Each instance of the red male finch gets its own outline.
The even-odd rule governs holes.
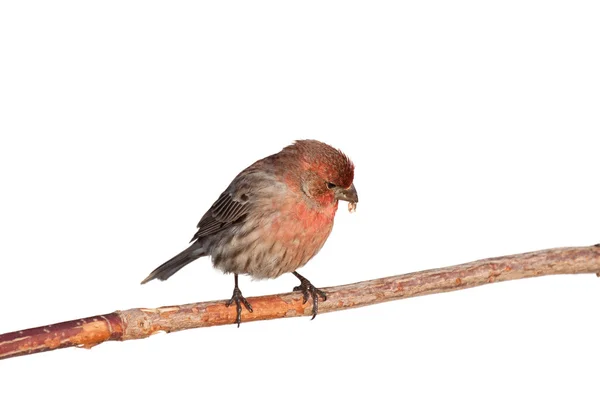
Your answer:
[[[233,294],[227,305],[236,304],[238,328],[241,321],[242,303],[249,312],[253,311],[249,302],[243,297],[238,285],[238,274],[246,274],[257,279],[274,278],[291,271],[301,282],[294,290],[303,292],[304,304],[311,296],[313,300],[313,319],[318,312],[318,298],[326,299],[326,293],[315,287],[295,270],[306,264],[323,246],[331,231],[339,200],[347,201],[349,210],[353,212],[359,199],[353,183],[354,166],[350,159],[339,150],[316,140],[299,140],[279,152],[256,162],[238,174],[228,187],[200,220],[197,226],[198,230],[192,239],[189,247],[154,270],[141,284],[154,279],[165,280],[195,259],[205,256],[211,256],[214,267],[226,273],[233,273],[235,284]]]

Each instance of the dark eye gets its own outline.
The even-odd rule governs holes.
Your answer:
[[[336,187],[336,185],[330,182],[327,182],[326,184],[328,189],[332,189]]]

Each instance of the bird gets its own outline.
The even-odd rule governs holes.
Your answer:
[[[201,257],[210,256],[214,267],[235,277],[233,294],[226,306],[236,305],[236,322],[239,328],[241,321],[242,303],[248,312],[253,312],[252,306],[242,294],[238,282],[238,275],[248,275],[254,279],[273,279],[290,272],[301,281],[293,290],[302,292],[304,304],[311,296],[313,301],[312,320],[318,314],[319,297],[326,302],[327,296],[323,290],[317,288],[296,270],[303,266],[318,253],[331,233],[339,201],[346,201],[351,212],[357,208],[358,196],[354,183],[354,164],[342,151],[317,140],[297,140],[276,153],[257,161],[238,174],[198,222],[196,232],[187,248],[152,271],[141,283],[144,284],[155,279],[164,281],[188,264]]]

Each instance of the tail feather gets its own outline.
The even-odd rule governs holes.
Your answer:
[[[161,265],[149,274],[140,284],[144,284],[154,279],[158,279],[162,281],[166,280],[185,266],[198,258],[206,255],[199,242],[195,242],[186,249]]]

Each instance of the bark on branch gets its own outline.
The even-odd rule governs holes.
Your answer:
[[[495,282],[548,275],[594,273],[600,277],[600,244],[594,246],[582,247],[560,248],[481,260],[451,267],[428,270],[340,286],[324,288],[329,300],[320,303],[319,312],[324,313],[405,298],[464,289]],[[89,348],[109,340],[128,340],[145,338],[160,331],[172,332],[187,329],[235,323],[236,314],[235,307],[225,307],[225,300],[221,300],[152,309],[138,308],[35,328],[0,335],[0,359],[74,346]],[[254,309],[253,313],[243,312],[243,322],[289,317],[310,316],[312,311],[312,302],[303,303],[300,292],[248,298]]]

